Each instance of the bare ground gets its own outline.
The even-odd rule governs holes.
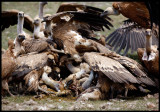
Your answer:
[[[158,111],[159,109],[159,93],[152,95],[148,94],[147,96],[141,97],[134,97],[136,98],[130,97],[126,99],[115,99],[107,100],[89,101],[75,101],[77,100],[73,97],[56,97],[54,96],[41,94],[39,97],[35,96],[24,96],[6,97],[2,98],[2,110],[141,110]]]

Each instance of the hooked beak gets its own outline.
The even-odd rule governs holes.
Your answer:
[[[108,15],[108,11],[104,11],[104,12],[100,14],[100,17],[104,17]]]
[[[46,22],[43,18],[41,22],[41,23]]]
[[[25,38],[25,35],[18,35],[18,40],[22,42]]]

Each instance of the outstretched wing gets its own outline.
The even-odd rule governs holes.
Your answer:
[[[111,29],[108,27],[113,27],[109,20],[103,18],[97,15],[85,12],[68,11],[67,12],[63,12],[57,13],[50,17],[46,20],[44,21],[49,21],[49,20],[56,24],[57,27],[61,27],[65,25],[66,25],[69,30],[73,30],[78,32],[83,35],[81,36],[87,37],[87,35],[89,39],[89,37],[88,35],[91,35],[88,33],[94,33],[91,31],[99,31],[104,30],[103,26],[104,27],[108,29]],[[68,26],[66,24],[67,22]],[[62,29],[58,30],[59,31]]]
[[[122,53],[122,55],[126,55],[129,51],[130,49],[132,54],[134,52],[139,48],[144,48],[145,46],[145,29],[139,26],[135,23],[129,20],[125,21],[124,20],[124,24],[121,27],[117,29],[113,32],[107,37],[106,38],[106,43],[112,46],[112,50],[115,51],[120,54]],[[158,45],[158,40],[154,34],[152,32],[152,44],[154,45]],[[124,50],[123,53],[120,51]]]
[[[122,65],[136,77],[139,82],[147,85],[154,86],[155,86],[155,84],[148,76],[144,67],[134,60],[124,56],[120,56],[117,58],[113,56],[109,56],[114,59],[120,63]]]
[[[5,30],[4,29],[17,24],[18,22],[18,12],[20,11],[16,10],[10,10],[8,11],[2,11],[1,14],[1,31]],[[27,15],[24,15],[24,28],[25,28],[30,31],[33,32],[33,26],[34,28],[33,24],[33,21],[31,17]]]
[[[54,24],[56,25],[52,27],[53,38],[56,40],[54,41],[58,41],[59,44],[65,48],[63,49],[71,54],[74,53],[72,52],[76,53],[75,46],[75,40],[78,38],[94,38],[94,31],[99,31],[104,30],[103,26],[104,27],[108,29],[110,29],[109,27],[113,25],[107,20],[95,14],[84,12],[70,11],[66,11],[68,12],[63,12],[57,13],[52,16],[51,16],[44,20],[47,21],[52,21],[53,25]],[[76,37],[77,36],[79,37]]]
[[[89,52],[91,53],[85,53],[84,56],[84,60],[91,66],[94,71],[100,71],[104,73],[109,79],[115,82],[122,83],[130,83],[128,82],[135,83],[139,83],[135,77],[129,72],[128,71],[125,67],[122,66],[119,62],[107,57],[103,56],[100,55],[100,54],[93,52]]]
[[[75,3],[62,3],[59,7],[57,11],[57,13],[67,11],[71,11],[86,12],[94,14],[99,15],[105,10],[99,8],[86,5],[83,5]]]

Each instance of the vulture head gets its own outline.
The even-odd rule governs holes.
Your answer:
[[[45,2],[40,2],[40,5],[44,6],[45,5],[49,3]]]
[[[24,12],[20,11],[18,14],[19,19],[20,18],[24,18]]]
[[[146,37],[148,37],[148,39],[151,35],[151,31],[152,33],[151,29],[148,29],[144,32],[146,33]]]
[[[35,17],[33,24],[36,26],[40,26],[41,22],[41,19],[37,17],[36,19]]]
[[[50,14],[45,14],[43,18],[42,22],[51,22],[49,19],[49,17],[53,16]]]
[[[119,15],[121,13],[119,11],[112,7],[108,7],[103,13],[102,12],[100,16],[103,17],[110,15]]]
[[[19,34],[18,37],[18,41],[21,42],[25,39],[25,35],[21,34]]]

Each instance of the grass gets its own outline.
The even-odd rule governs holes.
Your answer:
[[[48,105],[52,105],[49,110],[68,110],[73,106],[75,106],[76,107],[71,109],[76,110],[108,110],[106,111],[112,110],[110,111],[117,110],[124,110],[124,111],[128,110],[132,111],[130,110],[158,110],[159,108],[158,103],[158,99],[154,98],[156,97],[148,98],[144,99],[144,97],[130,98],[126,100],[124,99],[116,99],[108,101],[108,100],[89,101],[77,102],[73,99],[72,99],[65,97],[57,97],[47,96],[41,99],[36,99],[32,97],[34,96],[21,96],[21,98],[18,97],[20,96],[15,96],[17,97],[5,97],[4,99],[10,102],[14,102],[15,104],[19,104],[19,105],[23,104],[24,106],[24,102],[29,101],[27,100],[33,99],[33,101],[37,102],[36,106],[41,105],[41,106]],[[147,103],[149,102],[155,104],[155,107],[153,108],[147,108]],[[32,105],[30,106],[28,106],[21,109],[25,110],[29,110],[33,109],[33,105]],[[3,108],[7,105],[3,104],[2,105]],[[92,107],[87,106],[89,105],[92,105]],[[102,106],[105,105],[107,106]],[[60,108],[61,107],[63,108]],[[14,108],[13,109],[14,111]]]

